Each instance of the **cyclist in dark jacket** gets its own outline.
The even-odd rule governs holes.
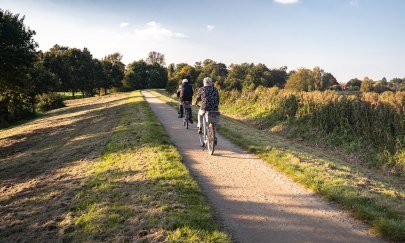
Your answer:
[[[192,86],[189,84],[187,79],[183,79],[182,81],[182,85],[180,85],[178,90],[177,91],[177,97],[181,98],[180,99],[180,104],[178,112],[179,116],[177,117],[182,118],[184,114],[183,104],[185,102],[192,103],[193,91]],[[190,117],[188,117],[189,121],[191,124],[193,123],[192,118],[191,109],[190,107],[189,114]]]

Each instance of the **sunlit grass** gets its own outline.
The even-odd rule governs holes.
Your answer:
[[[329,200],[337,202],[352,213],[354,217],[359,219],[371,226],[374,232],[391,241],[405,241],[405,193],[401,183],[401,179],[389,176],[383,176],[378,170],[362,170],[361,165],[356,165],[327,155],[322,151],[304,146],[255,128],[233,118],[222,115],[219,130],[221,134],[236,144],[253,153],[280,171],[288,175],[294,180],[306,186]],[[177,108],[177,102],[171,98],[165,91],[150,91],[159,98]],[[233,113],[236,117],[239,111],[234,110]]]
[[[95,163],[87,178],[83,183],[82,188],[76,195],[71,211],[73,218],[71,224],[65,231],[65,239],[76,241],[149,241],[218,242],[230,242],[229,237],[225,232],[218,230],[218,226],[214,221],[211,209],[197,184],[192,178],[186,168],[182,163],[182,158],[142,97],[139,92],[134,92],[133,96],[126,105],[125,111],[120,115],[120,120],[106,146],[101,160]]]

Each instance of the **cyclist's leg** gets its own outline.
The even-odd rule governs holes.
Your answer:
[[[204,115],[205,112],[203,110],[199,109],[198,114],[198,123],[197,127],[199,128],[199,131],[201,131],[203,127],[203,123]]]
[[[180,118],[184,117],[183,116],[183,105],[180,103],[178,111],[179,117]]]
[[[187,118],[191,124],[193,124],[192,115],[192,109],[191,108],[187,108],[188,112],[188,117]]]

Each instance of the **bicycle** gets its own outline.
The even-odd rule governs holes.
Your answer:
[[[217,146],[216,126],[219,121],[220,115],[221,114],[217,111],[208,111],[204,114],[202,134],[199,134],[200,143],[203,148],[203,150],[208,149],[208,152],[211,156],[214,152],[216,144]]]
[[[191,106],[192,106],[190,101],[183,101],[182,104],[184,117],[183,124],[186,128],[187,130],[189,127],[189,120],[193,119],[192,118]]]

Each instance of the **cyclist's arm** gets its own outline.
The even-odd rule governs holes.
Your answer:
[[[199,89],[197,92],[197,94],[196,99],[194,103],[194,105],[197,105],[198,102],[202,100],[201,95],[202,91],[201,93]]]

